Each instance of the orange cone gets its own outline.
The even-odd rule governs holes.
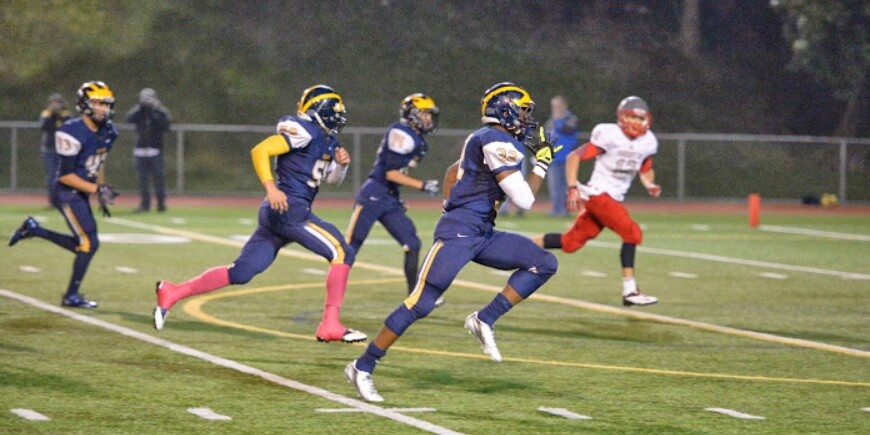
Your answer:
[[[752,228],[757,228],[759,224],[760,218],[760,211],[761,199],[760,195],[756,193],[751,193],[748,197],[749,226]]]

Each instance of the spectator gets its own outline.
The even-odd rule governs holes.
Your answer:
[[[568,215],[566,207],[566,198],[567,189],[565,171],[565,163],[567,155],[578,146],[579,122],[578,118],[568,110],[567,100],[562,96],[556,96],[551,99],[551,118],[545,123],[545,128],[552,141],[554,148],[563,147],[555,153],[553,161],[550,165],[547,179],[548,187],[552,201],[552,207],[551,216],[558,217],[564,217]]]
[[[45,183],[47,188],[49,205],[53,206],[52,184],[57,172],[60,160],[55,148],[55,133],[59,127],[71,117],[67,108],[67,104],[61,94],[57,93],[52,93],[47,99],[47,104],[45,109],[41,112],[40,119],[42,134],[42,139],[40,149],[42,156],[45,179]]]
[[[155,89],[145,88],[140,91],[139,103],[129,111],[126,118],[127,122],[135,124],[137,136],[134,152],[135,168],[137,173],[138,183],[141,199],[140,204],[133,213],[149,212],[151,203],[151,198],[149,182],[153,180],[157,203],[157,212],[166,212],[165,193],[165,175],[163,153],[163,136],[169,130],[171,117],[169,111],[159,102]]]

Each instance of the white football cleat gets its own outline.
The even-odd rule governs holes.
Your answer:
[[[623,306],[643,306],[655,304],[659,301],[656,297],[645,294],[638,290],[633,293],[623,296]]]
[[[383,402],[384,400],[382,396],[380,396],[373,383],[371,373],[358,370],[355,366],[356,360],[354,360],[346,366],[344,371],[347,382],[353,385],[360,397],[369,402]]]
[[[498,362],[502,362],[502,357],[496,345],[493,328],[478,318],[478,312],[474,312],[467,317],[465,321],[465,327],[471,335],[475,336],[479,341],[482,349],[484,353],[490,356],[493,361]]]
[[[153,320],[154,326],[156,330],[162,330],[164,326],[166,319],[168,316],[168,310],[163,309],[157,305],[153,311]]]
[[[438,308],[444,305],[446,302],[445,298],[443,296],[439,296],[439,297],[435,302],[434,304],[435,308]]]

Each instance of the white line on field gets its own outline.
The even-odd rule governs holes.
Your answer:
[[[395,412],[404,413],[411,413],[434,412],[438,411],[434,408],[422,407],[416,408],[386,408],[387,410]],[[355,408],[317,408],[314,412],[327,413],[355,413],[362,412],[362,410]]]
[[[542,406],[538,408],[538,412],[539,411],[573,420],[591,420],[592,417],[584,415],[577,414],[568,410],[564,408],[558,408],[544,407]]]
[[[582,275],[588,277],[600,278],[604,278],[608,276],[608,274],[603,272],[597,271],[587,270],[585,270],[581,272]]]
[[[38,273],[42,270],[41,269],[37,267],[28,265],[23,265],[19,266],[19,271],[27,273]]]
[[[215,412],[211,409],[207,407],[201,407],[199,408],[188,408],[187,412],[207,420],[226,421],[233,419],[229,416],[220,414]]]
[[[169,222],[178,225],[182,225],[187,223],[187,221],[185,218],[173,217],[169,219]]]
[[[698,275],[693,273],[682,272],[678,271],[672,271],[668,273],[669,276],[678,278],[689,279],[694,279],[698,277]]]
[[[307,274],[316,275],[322,276],[327,274],[326,272],[320,269],[310,268],[301,268],[300,271]]]
[[[753,420],[765,420],[765,417],[752,415],[729,409],[723,408],[705,408],[706,411],[718,413],[730,416],[736,418],[740,419]]]
[[[26,420],[33,421],[49,421],[50,418],[38,412],[31,409],[19,408],[10,409],[10,412]]]
[[[513,271],[503,270],[492,270],[491,269],[490,274],[500,276],[511,276],[513,273]]]
[[[240,218],[238,221],[239,224],[246,225],[251,225],[255,223],[256,222],[252,219],[248,218]]]
[[[794,234],[814,236],[841,239],[853,241],[857,241],[870,242],[870,235],[818,230],[805,228],[769,225],[768,225],[761,224],[758,228],[763,231],[790,234]]]
[[[127,274],[136,274],[138,273],[138,269],[130,267],[124,266],[116,266],[115,269],[117,272]]]
[[[612,306],[575,299],[538,293],[531,295],[531,299],[575,307],[591,311],[674,325],[678,325],[706,331],[754,339],[786,345],[813,349],[866,358],[870,357],[870,352],[827,343],[765,333],[662,315],[641,311],[625,309]],[[225,238],[184,230],[176,229],[116,218],[107,218],[108,222],[120,225],[148,230],[163,234],[181,235],[202,242],[238,248],[242,247],[243,243]],[[354,266],[360,269],[396,276],[403,276],[404,272],[397,268],[361,261],[357,261]],[[502,291],[503,287],[490,285],[461,279],[456,279],[454,285],[493,293]],[[312,253],[284,248],[278,253],[286,257],[322,262],[322,257]]]
[[[158,346],[226,368],[258,377],[273,383],[306,393],[369,413],[426,431],[438,434],[458,434],[458,432],[373,405],[320,388],[302,383],[231,360],[200,351],[193,348],[162,339],[115,324],[64,309],[44,302],[37,299],[0,288],[0,296],[16,300],[43,310],[68,317],[91,325]]]
[[[44,223],[49,221],[50,219],[49,217],[42,215],[35,215],[37,216],[33,216],[34,220],[35,220],[40,223]]]
[[[763,273],[759,273],[759,276],[764,278],[780,280],[784,280],[788,278],[788,275],[784,274],[769,272],[761,272]]]
[[[862,410],[866,412],[870,412],[870,407],[866,407],[862,408]]]
[[[700,231],[710,231],[711,227],[710,225],[704,224],[692,224],[691,227],[693,230]]]

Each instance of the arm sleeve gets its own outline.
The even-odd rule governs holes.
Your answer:
[[[520,171],[517,171],[500,180],[499,185],[502,189],[516,206],[524,210],[530,210],[535,201],[535,198],[528,183],[524,179]]]
[[[604,153],[604,150],[595,145],[588,141],[587,143],[573,151],[575,153],[579,156],[581,161],[585,161],[593,159],[599,155]]]
[[[338,184],[342,183],[346,175],[348,167],[343,166],[339,165],[334,161],[330,163],[327,169],[327,175],[326,179],[327,183],[332,184]]]
[[[652,156],[648,156],[642,163],[639,172],[642,173],[649,171],[653,166],[653,160]]]
[[[251,156],[253,165],[259,179],[264,183],[270,180],[274,180],[271,165],[271,157],[289,152],[290,148],[287,140],[282,135],[272,135],[261,142],[251,150]]]

